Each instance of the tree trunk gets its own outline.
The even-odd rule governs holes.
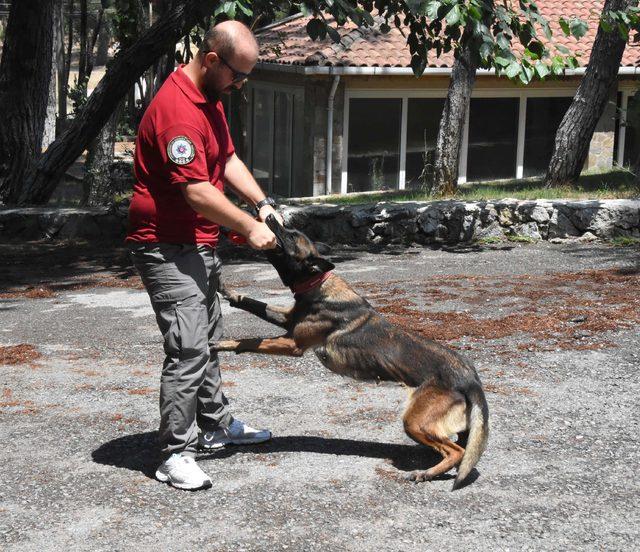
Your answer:
[[[94,51],[100,32],[101,32],[104,18],[104,8],[101,7],[98,12],[95,25],[93,29],[90,37],[88,37],[88,41],[86,59],[86,79],[89,80],[94,66]]]
[[[53,48],[53,16],[54,0],[42,0],[38,2],[12,2],[0,66],[0,148],[0,199],[13,203],[18,197],[21,186],[41,152],[42,140],[48,100]]]
[[[52,52],[51,75],[49,86],[48,102],[42,142],[41,146],[44,151],[55,139],[56,135],[58,104],[58,76],[61,71],[60,67],[61,59],[61,49],[63,49],[63,37],[61,27],[63,0],[54,0],[52,31]]]
[[[121,112],[118,106],[90,147],[87,157],[82,204],[86,205],[95,206],[108,204],[113,195],[111,174],[110,169],[114,159],[114,152],[117,124]]]
[[[171,44],[175,44],[179,38],[189,31],[204,14],[212,11],[217,4],[216,0],[187,0],[168,12],[140,37],[132,46],[121,52],[115,57],[105,76],[96,87],[83,109],[79,112],[62,136],[53,143],[39,161],[34,172],[26,182],[19,199],[20,204],[39,204],[46,203],[55,189],[60,179],[69,166],[79,157],[87,146],[97,135],[123,97],[143,72],[165,53]]]
[[[427,182],[431,181],[431,191],[432,195],[453,194],[457,188],[459,159],[462,143],[466,117],[469,107],[476,74],[476,68],[469,49],[465,47],[461,51],[453,66],[448,92],[440,122],[437,139],[431,179],[429,179],[429,168],[425,166],[425,173]]]
[[[159,59],[154,72],[154,76],[153,97],[157,93],[164,82],[171,74],[174,71],[176,62],[175,57],[175,43],[169,46],[165,55]],[[156,10],[156,15],[161,16],[173,7],[175,3],[175,0],[161,0]]]
[[[153,84],[154,64],[145,72],[140,80],[141,89],[140,92],[140,96],[142,112],[144,112],[150,103],[153,96]],[[152,15],[150,2],[146,1],[138,0],[137,5],[137,21],[138,33],[141,34],[147,30],[152,25],[151,16]]]
[[[59,117],[62,123],[61,127],[63,127],[67,119],[68,111],[67,106],[69,87],[69,80],[72,52],[73,40],[74,36],[73,29],[73,20],[74,0],[68,0],[67,6],[68,24],[67,50],[65,55],[62,78],[62,92],[59,98],[60,106],[59,113]]]
[[[111,19],[106,10],[108,10],[111,6],[111,0],[101,0],[101,6],[104,14],[102,24],[98,38],[97,50],[95,57],[95,65],[100,66],[105,66],[109,58],[109,49],[113,33],[112,28],[113,25]]]
[[[55,49],[54,53],[56,66],[57,104],[56,137],[60,134],[62,123],[66,118],[66,104],[67,100],[66,89],[66,83],[65,78],[69,78],[65,71],[66,67],[65,48],[65,15],[64,10],[65,0],[59,0],[54,15],[58,19],[54,24],[54,37]]]
[[[591,140],[598,122],[604,111],[611,91],[615,83],[623,53],[626,45],[626,37],[622,38],[616,26],[612,32],[605,32],[602,28],[598,29],[584,77],[581,81],[575,96],[557,131],[553,153],[545,179],[545,185],[549,187],[574,183],[578,179],[587,159]],[[606,0],[603,12],[623,10],[637,5],[638,0]]]
[[[87,4],[88,0],[80,0],[80,27],[79,31],[80,37],[80,46],[78,72],[78,86],[81,86],[88,78],[88,8]]]

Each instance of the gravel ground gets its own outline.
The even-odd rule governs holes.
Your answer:
[[[518,245],[443,249],[413,248],[373,252],[350,250],[334,251],[335,269],[392,319],[444,340],[474,360],[487,391],[493,433],[473,484],[451,493],[451,478],[416,485],[402,481],[401,473],[435,463],[434,455],[404,436],[400,417],[408,391],[397,384],[376,385],[343,379],[323,369],[312,353],[299,358],[224,355],[223,379],[236,416],[254,425],[273,429],[272,443],[253,447],[230,447],[198,458],[213,480],[212,490],[194,493],[175,490],[152,479],[158,456],[155,445],[161,344],[149,302],[120,250],[34,244],[25,246],[0,245],[0,416],[2,483],[0,490],[0,547],[4,550],[378,550],[630,550],[638,546],[640,530],[640,489],[632,468],[639,463],[639,249],[598,245]],[[232,285],[256,297],[283,304],[291,301],[270,266],[254,255],[226,260],[226,277]],[[277,335],[279,330],[225,305],[227,336]]]

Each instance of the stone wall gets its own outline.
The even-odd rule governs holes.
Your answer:
[[[506,199],[493,202],[472,202],[450,201],[384,203],[353,206],[317,205],[283,208],[285,220],[314,239],[330,243],[356,244],[415,243],[452,243],[482,240],[519,239],[535,241],[539,240],[588,239],[609,239],[620,236],[640,238],[640,200],[550,201],[522,201]]]
[[[528,241],[578,239],[609,239],[620,236],[640,238],[640,200],[538,201],[520,201],[512,199],[488,202],[474,202],[448,201],[381,203],[347,206],[327,205],[283,206],[281,210],[286,221],[307,234],[313,239],[336,244],[356,244],[451,243],[490,240],[520,239]],[[0,209],[0,240],[74,239],[122,241],[126,228],[127,204],[116,207],[97,209],[52,209],[48,208]]]
[[[123,240],[126,231],[127,215],[127,205],[119,207],[82,209],[68,208],[42,208],[0,209],[0,239],[7,240],[35,240],[46,239],[55,240],[78,239],[108,241],[118,242]]]

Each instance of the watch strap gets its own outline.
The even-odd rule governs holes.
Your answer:
[[[275,207],[276,206],[276,202],[271,197],[267,197],[257,203],[256,202],[255,208],[256,212],[260,210],[263,206],[268,205]]]

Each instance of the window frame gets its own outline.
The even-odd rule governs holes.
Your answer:
[[[342,148],[341,189],[341,194],[347,194],[348,172],[348,156],[349,138],[348,134],[349,122],[349,108],[351,99],[383,98],[402,99],[399,172],[398,189],[403,190],[406,186],[407,120],[409,98],[446,98],[448,90],[444,88],[432,89],[387,89],[353,88],[345,87],[344,96],[343,125],[344,130]],[[579,83],[573,87],[544,88],[524,90],[501,88],[474,88],[471,98],[519,98],[519,109],[516,156],[516,173],[515,178],[523,178],[524,170],[524,150],[526,131],[526,120],[527,98],[546,97],[574,97]],[[469,141],[469,120],[470,114],[468,109],[466,116],[463,132],[463,141],[459,164],[458,184],[463,184],[467,182],[468,147]],[[624,145],[624,125],[620,125],[619,144]],[[623,103],[628,99],[629,90],[619,86],[619,90],[623,93]]]
[[[626,111],[628,107],[629,98],[633,96],[637,89],[637,85],[629,82],[619,83],[617,91],[621,94],[621,101],[619,106],[617,106],[620,110],[618,132],[617,158],[614,160],[619,167],[624,167],[625,156],[626,136]]]

